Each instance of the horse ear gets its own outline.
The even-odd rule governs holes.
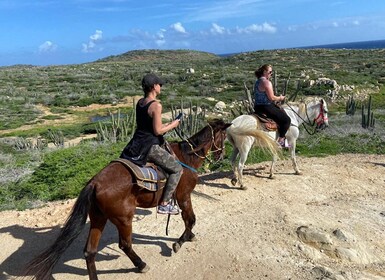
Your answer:
[[[227,123],[224,125],[224,129],[222,130],[225,130],[233,124],[231,123]]]

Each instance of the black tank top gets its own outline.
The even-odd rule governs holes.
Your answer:
[[[152,117],[150,117],[148,113],[148,109],[153,102],[155,102],[155,100],[152,101],[147,103],[146,105],[142,106],[140,104],[143,99],[140,99],[136,106],[136,114],[137,130],[145,131],[155,135],[153,127],[153,121]]]
[[[147,156],[150,149],[152,145],[162,145],[164,141],[163,135],[155,135],[153,127],[153,119],[149,116],[148,111],[149,106],[156,100],[152,101],[143,106],[140,105],[143,99],[138,101],[136,108],[136,119],[137,127],[133,136],[131,140],[124,149],[119,157],[130,160],[138,165],[142,165],[146,164],[147,160]]]

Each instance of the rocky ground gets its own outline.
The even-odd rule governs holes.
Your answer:
[[[299,176],[293,174],[289,160],[278,162],[276,179],[268,179],[268,162],[247,166],[245,180],[248,190],[241,190],[230,185],[230,173],[202,174],[193,194],[193,200],[197,221],[194,231],[198,241],[185,244],[178,253],[172,253],[172,245],[183,231],[183,223],[180,216],[172,217],[168,237],[165,233],[166,216],[156,214],[155,209],[138,209],[133,225],[134,250],[150,265],[150,270],[144,274],[137,273],[129,259],[118,249],[116,229],[109,224],[103,235],[97,260],[99,279],[193,279],[301,279],[385,279],[385,155],[353,155],[349,154],[317,158],[299,158],[298,163],[304,174]],[[24,264],[53,241],[72,207],[74,200],[49,203],[46,207],[21,212],[13,211],[0,212],[0,279],[13,279],[19,272]],[[54,269],[54,280],[88,279],[85,262],[82,255],[88,227],[67,250]]]

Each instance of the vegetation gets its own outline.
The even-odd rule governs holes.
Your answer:
[[[121,109],[117,106],[123,102],[133,102],[137,95],[142,95],[140,82],[144,73],[155,72],[162,76],[166,82],[161,99],[164,104],[164,110],[172,112],[173,116],[182,109],[189,109],[191,118],[184,124],[189,128],[201,125],[200,117],[209,117],[217,101],[223,101],[227,104],[241,104],[245,99],[245,87],[252,88],[255,79],[253,70],[265,63],[272,64],[275,71],[275,86],[278,93],[285,92],[294,98],[300,98],[311,95],[319,95],[328,100],[330,125],[328,129],[311,137],[303,131],[298,142],[298,153],[303,156],[323,156],[341,153],[385,153],[385,109],[385,50],[363,50],[289,49],[281,50],[252,52],[223,57],[208,53],[184,50],[176,51],[147,50],[130,52],[117,56],[110,57],[91,63],[75,65],[39,67],[23,65],[0,67],[0,175],[0,210],[17,208],[21,209],[38,206],[47,201],[76,197],[79,191],[89,179],[111,160],[117,157],[132,134],[133,109]],[[98,141],[85,140],[78,145],[63,148],[64,142],[77,137],[98,133]],[[247,164],[268,160],[269,156],[256,149],[250,153]],[[226,158],[201,169],[230,170],[230,161]],[[318,78],[329,78],[339,84],[338,93],[334,84],[313,84]],[[230,121],[234,112],[242,112],[235,107],[228,107],[222,116]],[[88,110],[90,104],[111,104],[109,109]],[[361,114],[354,114],[356,108],[364,112],[365,122],[370,129],[363,128]],[[178,139],[182,131],[176,131],[167,135],[170,140]],[[231,152],[231,147],[226,143],[227,157]],[[197,107],[204,113],[197,114]],[[49,114],[42,111],[49,107]],[[376,122],[368,122],[368,117]]]

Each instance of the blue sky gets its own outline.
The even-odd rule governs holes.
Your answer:
[[[0,66],[20,64],[49,65],[75,64],[89,62],[112,55],[117,55],[131,50],[146,49],[189,49],[221,54],[269,49],[276,49],[372,40],[385,40],[385,0],[285,0],[196,0],[192,1],[174,0],[6,0],[0,0]]]

